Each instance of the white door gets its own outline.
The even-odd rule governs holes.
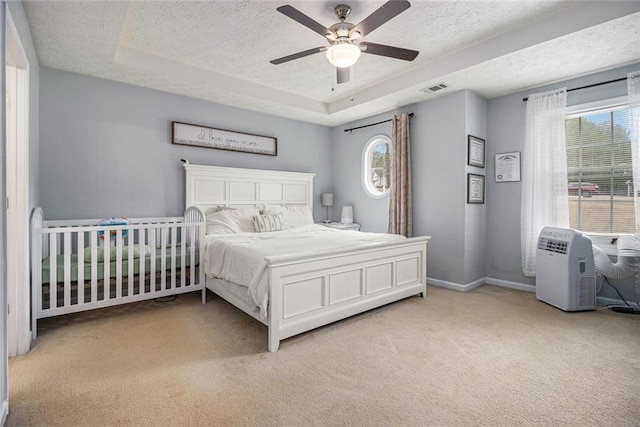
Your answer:
[[[6,78],[5,86],[6,96],[5,114],[6,118],[6,154],[5,163],[6,201],[7,207],[6,214],[7,302],[9,309],[7,325],[8,352],[10,356],[26,353],[29,349],[31,340],[30,327],[29,255],[29,219],[28,204],[29,196],[27,115],[28,107],[28,63],[9,13],[7,13],[6,40],[6,62],[5,66]]]

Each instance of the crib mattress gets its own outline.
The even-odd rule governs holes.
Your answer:
[[[59,282],[63,281],[65,272],[64,263],[64,255],[58,255],[56,258],[56,280]],[[70,281],[77,281],[79,268],[77,254],[72,254],[70,261]],[[42,271],[42,284],[50,283],[50,258],[48,257],[43,260]],[[92,263],[83,263],[84,267],[84,281],[90,281],[92,273]],[[97,270],[97,280],[104,279],[104,263],[100,262],[93,267]],[[162,254],[157,251],[155,263],[155,272],[162,271]],[[128,259],[123,259],[121,263],[122,267],[122,273],[121,277],[128,277],[129,271],[129,266]],[[109,273],[111,278],[117,277],[116,264],[116,260],[110,262]],[[140,273],[140,259],[134,258],[133,263],[133,274],[136,275]],[[171,260],[171,254],[168,250],[165,256],[166,263],[165,269],[170,271],[172,267]],[[185,253],[185,267],[192,267],[190,249]],[[176,259],[175,268],[179,270],[182,266],[181,252],[176,252]],[[145,273],[150,272],[151,266],[151,256],[145,257]],[[196,250],[194,266],[198,265],[199,261],[198,249]]]

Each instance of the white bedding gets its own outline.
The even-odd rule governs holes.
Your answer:
[[[398,235],[338,230],[314,224],[301,226],[274,232],[252,233],[218,234],[207,235],[205,243],[205,256],[204,263],[206,276],[220,278],[247,287],[249,294],[259,308],[263,319],[267,317],[268,298],[269,294],[266,256],[328,252],[341,249],[357,248],[367,244],[398,241],[406,238]]]

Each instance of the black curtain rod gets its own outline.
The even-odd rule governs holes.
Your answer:
[[[355,130],[368,127],[373,126],[392,121],[392,119],[387,119],[389,120],[386,120],[371,124],[361,126],[348,129],[345,129],[344,132],[351,132],[354,130]],[[408,115],[409,117],[413,117],[414,115],[414,113],[409,113]]]
[[[603,82],[587,85],[580,87],[568,89],[567,88],[567,92],[575,91],[578,90],[585,89],[602,85],[619,82],[627,80],[626,76],[625,78],[621,78]],[[522,98],[524,102],[528,101],[529,97]]]

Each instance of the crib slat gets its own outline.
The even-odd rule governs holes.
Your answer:
[[[160,248],[161,256],[161,289],[162,291],[166,290],[166,260],[167,232],[167,228],[162,228],[161,231],[161,250]]]
[[[50,272],[49,281],[49,309],[56,308],[57,306],[57,233],[51,233],[49,237],[49,257],[50,263],[49,268]]]
[[[103,280],[103,300],[109,300],[110,298],[110,241],[110,230],[105,230],[103,236],[104,253],[103,260],[103,267],[104,271]]]
[[[138,236],[140,252],[139,263],[139,294],[143,294],[146,292],[145,279],[146,274],[145,270],[146,264],[146,256],[144,256],[144,250],[146,243],[146,231],[143,229],[141,229]],[[153,251],[152,254],[153,257]],[[152,269],[153,272],[153,266]]]
[[[97,302],[97,283],[98,269],[97,267],[98,263],[97,244],[98,246],[97,237],[97,231],[91,231],[90,234],[91,256],[91,264],[90,262],[91,270],[91,302]]]
[[[119,229],[116,232],[116,237],[115,241],[116,249],[116,298],[122,298],[122,246],[123,241],[122,235],[123,231]]]
[[[157,247],[156,230],[150,230],[149,237],[149,246],[151,247],[150,264],[150,292],[155,291],[156,287],[156,265]]]
[[[171,266],[171,289],[176,289],[176,250],[177,232],[177,228],[175,224],[171,224],[171,256],[170,260]]]
[[[128,258],[128,270],[127,275],[128,289],[127,296],[133,295],[134,287],[134,255],[133,251],[134,245],[134,237],[135,231],[130,229],[128,236],[128,245],[129,249]],[[139,248],[143,248],[143,246],[139,244]],[[137,231],[140,232],[140,230]]]
[[[64,243],[63,247],[64,261],[64,307],[71,305],[71,255],[72,251],[71,242],[71,232],[64,232]]]
[[[78,267],[77,272],[77,301],[78,305],[84,304],[85,293],[84,280],[85,280],[84,273],[84,231],[77,232],[77,242],[78,254],[77,263]]]
[[[195,235],[196,227],[189,227],[191,245],[190,246],[190,270],[189,268],[190,274],[190,285],[196,284],[195,279],[195,259],[196,261],[195,252]]]
[[[35,317],[39,315],[43,308],[42,302],[42,271],[43,261],[42,252],[44,252],[43,243],[43,235],[34,232],[35,236],[34,253],[32,257],[35,261],[35,269],[33,273],[35,286],[32,289],[32,299],[34,306],[32,309],[32,320],[34,331],[34,340],[37,336],[37,323]],[[41,223],[38,223],[38,230],[41,226]]]
[[[181,232],[180,232],[182,243],[180,248],[181,250],[181,254],[180,260],[181,258],[180,267],[180,287],[186,287],[186,265],[185,267],[186,261],[186,238],[187,232],[186,234],[187,229],[184,226],[180,228]]]

